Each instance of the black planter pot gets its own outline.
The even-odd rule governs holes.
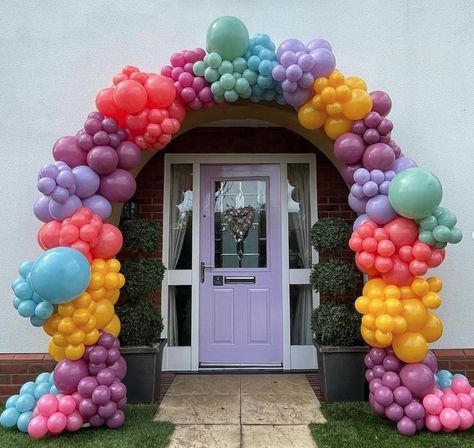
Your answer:
[[[167,342],[166,338],[153,346],[121,347],[121,353],[127,363],[127,374],[124,380],[127,390],[127,400],[129,404],[146,403],[153,403],[158,401],[160,393],[160,381],[163,350]]]
[[[363,401],[365,397],[365,370],[364,359],[365,355],[370,349],[366,346],[341,347],[319,346],[315,343],[317,351],[318,362],[321,384],[321,391],[327,402],[354,401]]]

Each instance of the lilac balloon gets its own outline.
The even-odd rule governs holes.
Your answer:
[[[38,177],[39,180],[42,177],[47,177],[55,180],[59,172],[58,166],[60,166],[59,164],[65,163],[60,161],[58,162],[53,163],[55,164],[50,163],[45,165],[41,168]]]
[[[106,419],[112,417],[117,410],[117,405],[114,401],[110,401],[103,405],[99,406],[98,411],[99,416]]]
[[[364,213],[357,217],[353,224],[353,230],[355,231],[365,222],[370,219],[368,215]]]
[[[92,376],[86,376],[80,380],[77,387],[77,391],[85,398],[89,398],[93,395],[92,394],[96,387],[100,386],[99,385],[98,381]]]
[[[365,196],[369,198],[373,197],[378,194],[378,187],[377,183],[371,180],[365,183],[362,188],[362,191]]]
[[[432,351],[428,351],[427,355],[426,356],[422,362],[424,365],[428,366],[433,373],[434,374],[437,372],[438,368],[438,362],[436,356]]]
[[[401,363],[399,359],[395,356],[393,354],[389,354],[384,358],[383,362],[383,366],[386,371],[389,371],[398,372],[401,367]]]
[[[327,40],[320,38],[315,38],[308,43],[306,47],[310,52],[318,48],[325,48],[331,51],[332,51],[332,47],[331,46]]]
[[[87,165],[81,165],[76,167],[72,170],[75,180],[76,190],[75,194],[80,198],[88,198],[96,193],[100,185],[100,178],[98,174]]]
[[[73,168],[77,166],[86,164],[86,154],[81,148],[78,143],[77,137],[73,136],[61,137],[54,145],[52,152],[53,152],[53,156],[56,161],[63,161],[67,163],[69,167]]]
[[[304,89],[298,88],[293,92],[283,92],[283,96],[287,103],[295,108],[298,108],[312,97],[312,91],[309,89]]]
[[[392,391],[399,387],[401,383],[399,375],[395,372],[389,371],[390,372],[385,372],[382,378],[382,384],[387,387]]]
[[[391,183],[390,181],[383,181],[379,186],[379,193],[384,195],[388,195],[389,188]]]
[[[102,177],[99,192],[103,196],[112,202],[125,202],[131,198],[134,194],[136,189],[136,184],[135,179],[132,174],[122,169],[116,169],[115,171]]]
[[[81,415],[88,418],[93,416],[97,414],[98,408],[92,401],[90,398],[85,398],[80,401],[79,406],[79,411]]]
[[[404,416],[404,411],[403,407],[398,404],[394,402],[389,406],[385,409],[385,414],[388,419],[392,421],[397,422]]]
[[[119,428],[123,425],[125,417],[125,416],[122,410],[118,409],[114,414],[114,415],[106,420],[106,424],[108,428],[115,429]]]
[[[310,52],[315,60],[315,64],[312,70],[312,73],[316,79],[317,78],[323,76],[328,76],[335,69],[336,65],[336,60],[334,55],[331,50],[324,48],[318,48]]]
[[[378,185],[380,185],[385,179],[385,175],[383,171],[376,169],[371,171],[370,172],[370,179]]]
[[[100,216],[105,220],[111,215],[112,211],[112,206],[107,199],[100,195],[94,195],[87,198],[82,201],[83,206],[88,208],[92,210],[92,211]]]
[[[64,394],[71,394],[77,391],[77,388],[79,381],[89,374],[86,362],[82,359],[73,361],[74,360],[64,359],[58,363],[53,372],[54,383],[60,392]]]
[[[58,186],[57,185],[51,195],[52,200],[61,204],[64,204],[69,198],[70,197],[68,189]]]
[[[411,436],[415,434],[416,432],[416,427],[415,422],[406,416],[405,416],[397,422],[397,430],[403,435],[407,436]]]
[[[116,150],[119,160],[118,166],[123,169],[130,170],[136,168],[140,164],[142,157],[142,153],[139,147],[132,142],[127,141],[120,143]]]
[[[366,203],[365,211],[371,220],[375,221],[378,225],[383,225],[394,219],[398,214],[393,210],[387,195],[379,194],[369,199]]]
[[[374,393],[374,397],[377,402],[383,406],[386,407],[392,404],[394,400],[393,392],[387,387],[383,385],[375,389]]]
[[[413,398],[412,394],[408,388],[404,386],[400,386],[394,390],[393,393],[395,401],[400,405],[403,406],[407,405],[412,399]]]
[[[356,134],[350,132],[343,134],[337,138],[334,144],[334,153],[337,158],[346,164],[352,164],[360,162],[363,155],[366,147],[362,137]]]
[[[115,374],[119,380],[123,380],[125,378],[127,371],[127,365],[125,360],[121,355],[120,357],[116,362],[109,366],[109,367]]]
[[[395,154],[393,150],[389,145],[382,143],[377,143],[367,147],[364,153],[362,160],[363,164],[366,169],[371,170],[378,169],[383,171],[393,169],[392,165],[395,160]]]
[[[356,171],[362,167],[362,165],[360,164],[352,164],[350,165],[345,165],[340,169],[340,173],[344,180],[346,184],[351,185],[355,182],[353,178],[355,171]]]
[[[109,388],[111,392],[111,400],[115,401],[117,402],[125,397],[126,397],[127,389],[125,385],[121,382],[115,382],[111,384]]]
[[[87,155],[87,164],[96,172],[100,174],[107,174],[113,172],[117,168],[119,159],[117,153],[113,147],[109,146],[95,146]]]
[[[354,173],[353,178],[356,183],[362,186],[363,185],[370,180],[371,176],[369,171],[364,168],[358,168]]]
[[[361,199],[365,198],[366,195],[365,194],[363,188],[360,184],[356,183],[352,185],[350,191],[353,196],[359,199]]]
[[[351,209],[355,212],[359,214],[363,214],[366,210],[367,198],[363,199],[356,198],[352,193],[349,193],[348,198],[348,203]]]
[[[414,421],[419,420],[424,418],[425,414],[423,405],[419,402],[414,400],[404,407],[405,415],[407,416]]]
[[[385,406],[384,406],[377,402],[377,401],[375,398],[373,393],[371,392],[369,395],[369,403],[372,408],[379,416],[384,417],[385,415]]]
[[[432,390],[435,385],[435,381],[433,373],[429,367],[424,364],[417,363],[415,364],[410,364],[403,366],[400,372],[400,377],[402,384],[408,388],[415,397],[422,398]]]
[[[72,171],[68,170],[63,170],[58,173],[58,174],[56,178],[56,183],[60,186],[67,189],[75,185],[75,179],[73,174]]]
[[[49,211],[49,207],[51,199],[47,196],[43,196],[36,200],[33,207],[34,216],[41,221],[46,223],[51,221],[54,219],[51,215]]]
[[[394,161],[391,167],[391,170],[398,174],[400,172],[407,169],[417,167],[417,166],[416,162],[412,159],[408,157],[402,156],[404,157],[400,157]]]
[[[49,177],[43,177],[38,180],[37,187],[39,191],[45,195],[49,195],[53,192],[56,187],[56,183],[54,179]]]
[[[374,91],[369,94],[372,100],[372,110],[378,113],[383,116],[387,115],[391,111],[392,104],[391,100],[388,94],[382,91]]]
[[[301,51],[306,53],[308,51],[307,50],[304,44],[300,41],[296,39],[287,39],[280,44],[277,50],[277,58],[280,59],[283,53],[286,51],[296,52]]]
[[[50,201],[49,207],[49,211],[52,217],[58,221],[62,221],[67,218],[73,215],[78,209],[82,207],[82,201],[75,195],[73,195],[68,198],[64,204],[59,203],[53,200]]]

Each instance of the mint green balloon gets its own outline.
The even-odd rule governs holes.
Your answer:
[[[219,78],[219,74],[217,70],[210,67],[205,68],[204,77],[208,82],[213,83],[213,82],[218,80]]]
[[[389,189],[388,195],[390,203],[395,211],[402,216],[412,219],[422,219],[432,213],[439,205],[441,201],[443,192],[441,184],[438,178],[430,172],[421,168],[409,168],[398,173],[392,180]]]
[[[215,52],[211,52],[213,53],[210,53],[206,56],[205,61],[209,66],[210,67],[214,69],[218,69],[222,63],[222,59],[221,55]]]
[[[233,90],[226,90],[224,94],[224,97],[227,102],[234,102],[238,100],[239,96],[236,91],[232,89]]]
[[[220,86],[226,90],[230,90],[234,88],[235,84],[235,79],[233,75],[229,73],[225,73],[227,74],[222,75],[220,79]]]
[[[239,73],[242,74],[244,70],[248,69],[246,60],[243,58],[240,57],[235,59],[232,62],[234,71]]]
[[[249,85],[248,81],[244,78],[237,78],[235,82],[235,89],[238,94],[244,94],[248,91]]]
[[[194,63],[193,68],[194,74],[198,76],[203,76],[206,68],[206,63],[203,61],[198,61]]]
[[[222,62],[219,68],[218,69],[218,73],[219,71],[220,75],[228,74],[232,74],[234,70],[233,69],[233,64],[229,61],[222,61]]]
[[[208,29],[207,38],[207,52],[216,52],[220,54],[224,60],[233,61],[235,58],[243,56],[249,45],[249,33],[244,23],[236,17],[230,16],[224,16],[215,20]]]

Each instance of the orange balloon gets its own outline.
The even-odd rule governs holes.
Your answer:
[[[175,99],[176,95],[176,90],[172,80],[164,76],[160,75],[156,75],[154,76],[150,76],[146,81],[144,85],[146,92],[148,96],[149,105],[152,107],[163,108],[169,107]]]
[[[407,363],[417,363],[423,360],[428,352],[428,346],[426,341],[422,334],[418,332],[406,332],[402,334],[394,334],[393,339],[392,346],[395,353],[398,358]]]
[[[311,100],[301,106],[298,112],[298,119],[300,123],[304,128],[308,129],[313,130],[321,128],[324,124],[327,118],[326,112],[314,109],[313,105]]]
[[[133,114],[139,112],[146,106],[147,100],[147,92],[144,87],[138,81],[130,80],[123,80],[116,85],[113,91],[113,99],[117,107],[127,113]]]
[[[354,88],[356,89],[352,89],[352,94],[351,99],[343,104],[343,113],[345,117],[352,120],[356,120],[361,119],[371,111],[372,105],[372,100],[370,96],[366,91],[359,88]]]
[[[406,320],[407,324],[407,331],[415,331],[420,330],[426,325],[428,317],[428,312],[422,301],[415,299],[402,299],[401,302],[403,309],[400,315]]]
[[[340,136],[345,133],[350,131],[352,127],[352,120],[341,117],[337,118],[330,117],[332,118],[328,118],[324,126],[325,131],[327,136],[333,140],[336,140]]]
[[[426,338],[427,342],[434,342],[438,340],[442,336],[443,330],[443,326],[442,322],[438,316],[434,312],[428,311],[428,317],[427,322],[425,326],[421,331],[422,335]]]

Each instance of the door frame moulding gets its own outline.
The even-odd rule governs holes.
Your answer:
[[[162,284],[161,305],[164,326],[162,337],[168,337],[168,287],[174,285],[191,285],[191,346],[166,346],[164,351],[163,370],[199,371],[199,271],[200,255],[199,251],[200,219],[200,166],[206,164],[280,164],[281,182],[282,274],[283,354],[283,370],[317,368],[314,345],[291,346],[289,287],[291,279],[291,284],[308,284],[310,269],[288,269],[289,262],[287,163],[305,163],[309,164],[311,216],[310,225],[317,220],[316,153],[290,154],[256,154],[246,153],[224,154],[165,154],[164,163],[162,258],[164,265],[168,267],[170,220],[171,164],[193,164],[193,199],[192,232],[193,245],[191,270],[167,270]],[[319,294],[313,293],[313,308],[319,304]],[[312,263],[317,263],[318,259],[317,251],[312,250]]]

